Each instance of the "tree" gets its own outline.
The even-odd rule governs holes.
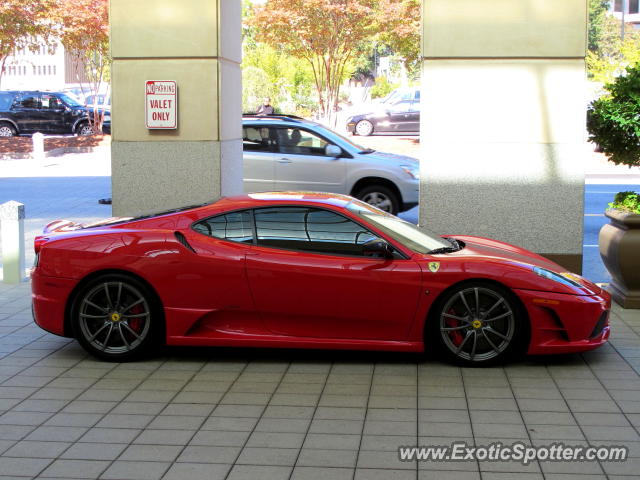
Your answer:
[[[404,64],[408,71],[415,73],[420,71],[421,65],[421,14],[422,0],[380,0],[377,16],[377,39],[390,47],[393,52],[404,59]]]
[[[17,50],[26,48],[36,51],[43,43],[52,48],[52,24],[47,20],[55,6],[55,0],[40,0],[36,1],[16,0],[1,0],[0,5],[0,83],[7,58]]]
[[[611,0],[589,0],[588,27],[588,50],[592,52],[597,52],[603,35],[604,25],[607,15],[607,11]]]
[[[101,85],[109,80],[110,67],[111,61],[109,54],[109,39],[108,0],[58,0],[58,5],[55,20],[58,25],[56,33],[65,49],[74,60],[76,66],[83,69],[89,79],[89,89],[95,96],[101,89]],[[94,103],[93,114],[90,121],[95,131],[101,131],[104,114],[104,109],[99,110]],[[81,78],[78,71],[76,73],[77,79]]]
[[[258,29],[257,38],[282,51],[295,57],[303,59],[310,65],[319,102],[320,115],[331,120],[338,103],[340,86],[349,73],[348,67],[351,60],[365,50],[366,44],[374,35],[374,2],[370,0],[268,0],[262,7],[256,7],[255,15],[249,22]]]
[[[625,37],[623,42],[620,33],[620,21],[611,16],[607,16],[603,21],[598,35],[597,50],[588,50],[586,60],[589,77],[596,82],[611,83],[619,75],[624,72],[626,67],[640,61],[640,32],[629,24],[625,24]]]
[[[589,140],[597,144],[610,161],[616,164],[622,164],[631,166],[640,166],[640,64],[626,68],[625,74],[618,76],[614,82],[604,87],[608,94],[592,102],[587,114],[587,127],[589,134]]]

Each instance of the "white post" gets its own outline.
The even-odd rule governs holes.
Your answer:
[[[25,273],[25,250],[24,229],[25,205],[15,201],[10,201],[0,205],[0,237],[2,241],[3,282],[13,284],[19,283],[24,279]]]
[[[44,136],[41,132],[37,132],[32,135],[33,150],[32,154],[32,158],[36,160],[44,160]]]

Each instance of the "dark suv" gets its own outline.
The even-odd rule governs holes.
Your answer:
[[[61,92],[21,91],[1,91],[0,96],[0,137],[5,137],[24,134],[32,134],[36,132],[49,133],[69,133],[81,135],[88,135],[94,133],[88,117],[92,113],[91,108],[82,105],[70,96]],[[110,114],[106,111],[102,130],[110,133]]]

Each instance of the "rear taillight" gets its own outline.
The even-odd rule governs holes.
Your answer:
[[[49,241],[49,238],[45,236],[36,236],[34,240],[34,250],[36,254],[37,255],[40,251],[42,247],[45,243]]]

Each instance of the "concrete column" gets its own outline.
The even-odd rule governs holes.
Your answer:
[[[24,229],[25,205],[15,201],[10,201],[0,205],[0,237],[2,241],[3,282],[11,284],[21,283],[25,276],[25,246]]]
[[[133,215],[206,202],[220,196],[242,192],[241,95],[241,2],[226,0],[110,0],[110,11],[112,66],[112,189],[113,215]],[[145,125],[145,80],[176,80],[178,88],[178,128],[174,130],[148,130]]]
[[[585,140],[585,65],[587,0],[423,0],[423,74],[421,139],[423,147],[421,174],[420,225],[440,233],[487,236],[524,247],[546,256],[575,272],[581,272],[582,253]]]

